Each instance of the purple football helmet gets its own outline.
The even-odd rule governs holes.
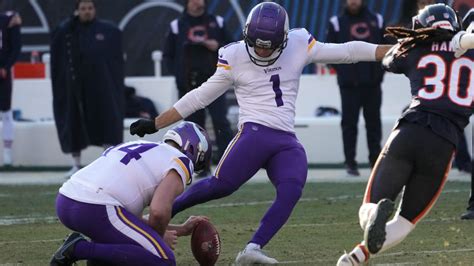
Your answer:
[[[285,9],[277,3],[269,2],[265,2],[257,5],[251,10],[246,22],[243,33],[246,49],[253,63],[259,66],[269,66],[276,62],[286,46],[288,41],[289,21],[287,13]],[[255,53],[254,47],[264,48],[273,50],[273,53],[267,57],[261,57]]]
[[[206,131],[201,127],[193,122],[189,122],[185,121],[167,131],[164,136],[162,141],[166,141],[170,140],[176,143],[180,147],[180,151],[184,153],[194,164],[194,171],[197,172],[204,170],[208,166],[210,165],[210,162],[212,150],[211,143],[208,135]]]

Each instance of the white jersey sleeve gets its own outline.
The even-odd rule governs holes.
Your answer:
[[[135,141],[122,144],[109,149],[99,158],[73,175],[60,189],[60,193],[72,199],[85,203],[120,206],[138,216],[142,213],[143,209],[150,204],[156,188],[173,168],[179,174],[183,182],[183,186],[190,183],[193,170],[193,165],[189,158],[178,150],[165,143],[158,143],[143,141]]]
[[[205,82],[199,87],[189,92],[185,95],[177,102],[173,106],[183,118],[187,117],[196,111],[206,107],[229,89],[233,85],[233,81],[231,73],[232,67],[228,61],[224,59],[225,48],[221,48],[219,51],[219,57],[216,72]]]
[[[340,44],[318,42],[309,32],[300,30],[300,34],[306,34],[305,38],[307,39],[308,46],[307,53],[308,51],[306,64],[315,63],[344,64],[355,63],[363,61],[376,61],[376,51],[377,45],[359,41],[353,41]]]
[[[168,172],[171,170],[175,170],[180,176],[184,187],[190,184],[192,180],[193,166],[192,162],[186,157],[183,156],[179,157],[173,157],[171,163],[170,161],[169,168],[164,172]]]

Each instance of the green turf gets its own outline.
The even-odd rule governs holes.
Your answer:
[[[14,172],[65,172],[70,170],[71,166],[30,166],[17,165],[13,166],[0,166],[0,172],[9,172],[7,173]],[[309,169],[344,169],[345,167],[344,163],[309,163],[308,166]],[[359,163],[358,165],[360,169],[371,167],[368,163]],[[217,166],[217,163],[212,165],[213,168]]]
[[[344,250],[349,250],[362,238],[362,232],[359,227],[357,215],[365,185],[361,183],[313,183],[306,186],[302,201],[298,205],[288,223],[265,249],[278,260],[296,265],[334,265]],[[460,213],[464,211],[469,192],[469,183],[450,182],[433,210],[417,228],[402,244],[373,259],[372,264],[402,263],[428,265],[438,264],[451,265],[472,265],[474,258],[474,222],[458,220]],[[46,265],[51,255],[61,243],[60,239],[69,232],[54,219],[54,199],[58,186],[0,186],[0,220],[31,218],[38,219],[33,224],[0,225],[0,264]],[[273,187],[269,184],[251,184],[243,187],[232,196],[195,207],[180,214],[173,221],[180,222],[190,215],[208,215],[219,230],[223,244],[219,265],[228,265],[232,263],[236,255],[251,237],[261,217],[274,197]],[[180,239],[176,253],[178,265],[195,265],[189,246],[189,237]],[[242,205],[222,207],[223,204],[237,203]]]

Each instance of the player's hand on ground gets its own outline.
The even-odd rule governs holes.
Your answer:
[[[210,219],[204,216],[190,216],[182,225],[182,233],[180,233],[184,236],[190,235],[191,234],[198,223],[205,220],[209,220]]]
[[[137,136],[142,137],[148,134],[152,134],[157,132],[158,131],[155,126],[155,123],[153,119],[139,119],[131,124],[130,129],[130,134],[133,135],[139,135]]]
[[[173,250],[174,250],[176,245],[177,245],[177,241],[178,237],[177,235],[177,231],[173,230],[166,230],[163,238],[166,244]]]

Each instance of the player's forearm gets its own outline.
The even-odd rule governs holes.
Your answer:
[[[312,61],[316,63],[339,64],[347,64],[361,62],[372,62],[376,61],[376,53],[378,45],[360,41],[350,41],[352,42],[341,43],[343,44],[325,43],[318,43],[318,46],[313,49],[315,49],[315,53]]]
[[[394,46],[392,45],[378,45],[375,52],[375,57],[376,61],[382,61],[382,60],[390,49]]]
[[[163,237],[166,230],[171,230],[169,229],[168,228],[168,224],[171,219],[171,208],[170,210],[160,211],[156,211],[150,210],[150,214],[148,224],[162,237]]]
[[[231,83],[224,74],[220,73],[218,69],[215,74],[199,87],[192,90],[182,97],[179,101],[174,104],[174,107],[181,117],[185,118],[198,110],[202,109],[206,107],[224,93],[231,85]]]
[[[161,114],[157,117],[155,119],[155,126],[157,130],[164,128],[183,119],[183,118],[174,107],[173,107]]]

